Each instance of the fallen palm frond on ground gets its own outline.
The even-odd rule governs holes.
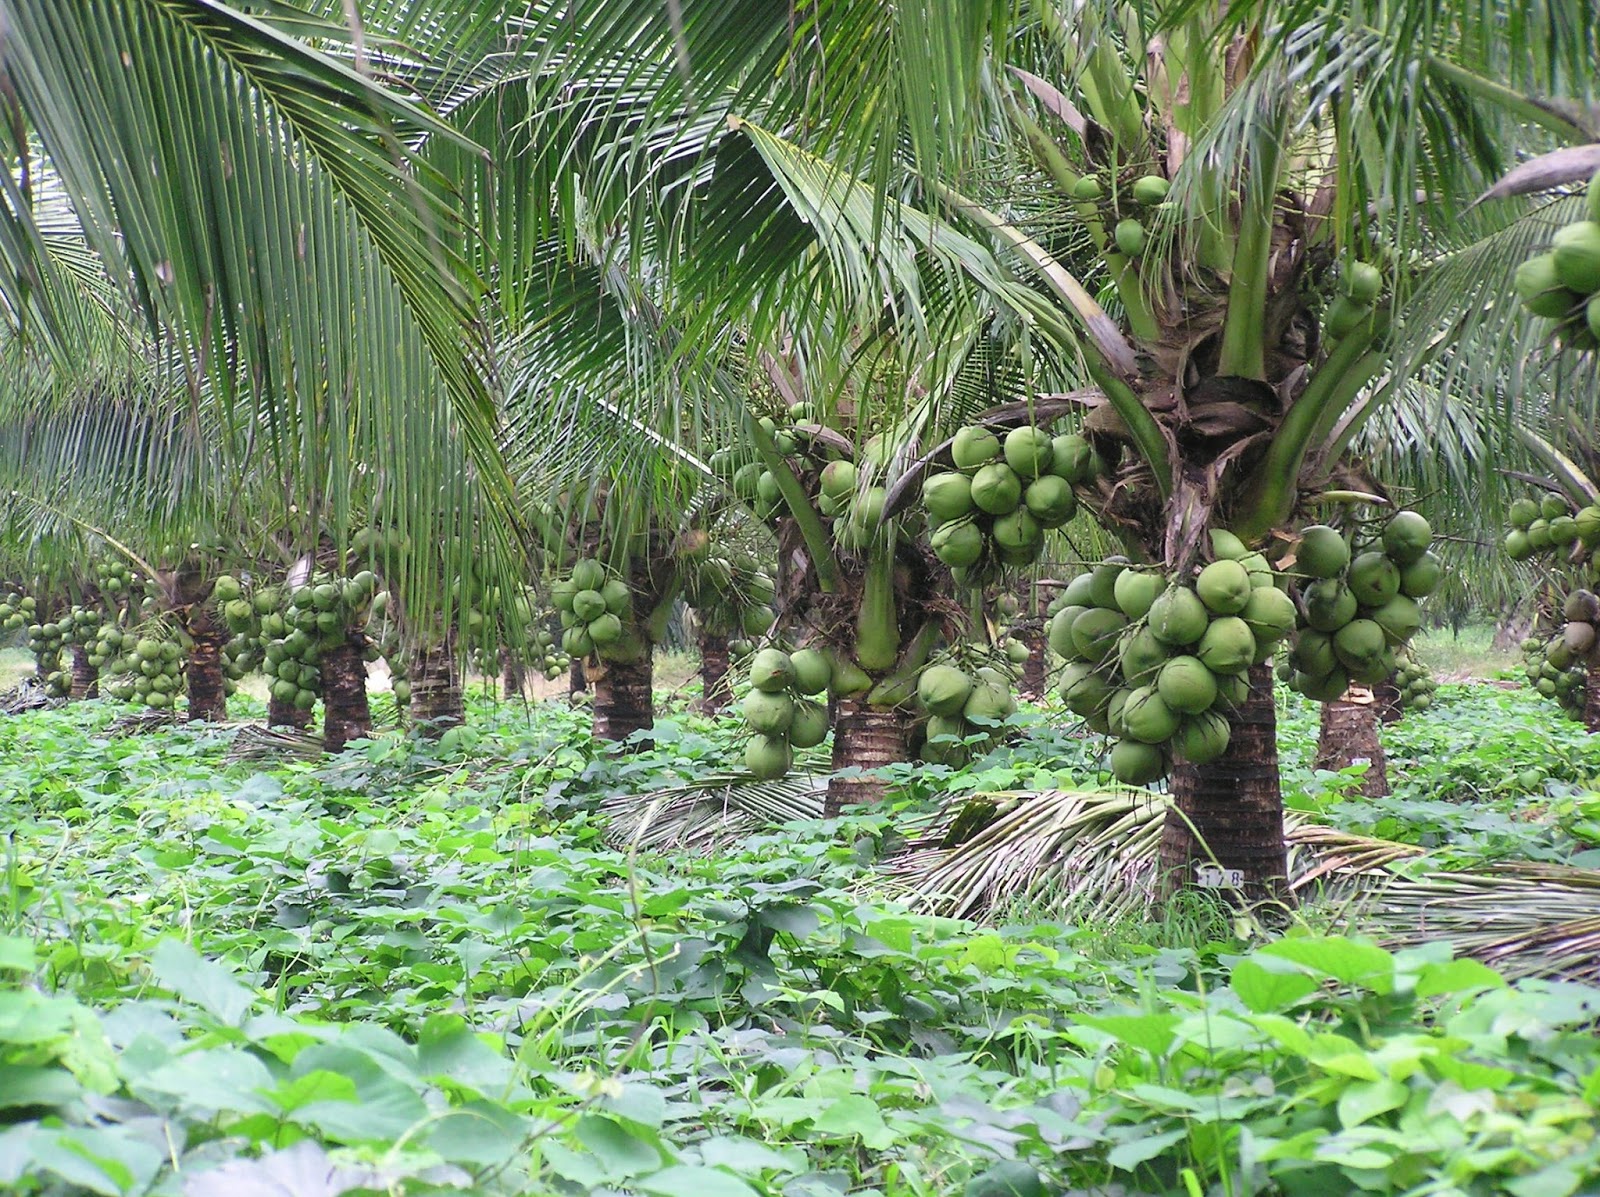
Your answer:
[[[0,714],[15,715],[30,711],[55,708],[64,705],[66,700],[51,697],[40,680],[26,677],[14,687],[0,695]]]
[[[231,761],[270,761],[289,757],[311,759],[323,754],[324,746],[320,736],[297,729],[246,724],[240,727],[228,750],[227,759]]]
[[[729,850],[741,841],[791,821],[821,818],[827,778],[793,774],[776,781],[752,782],[745,773],[713,774],[684,785],[642,794],[617,794],[603,800],[600,811],[608,817],[607,841],[616,848],[652,851],[682,850],[707,855]]]

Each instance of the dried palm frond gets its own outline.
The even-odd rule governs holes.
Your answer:
[[[1392,946],[1411,946],[1440,941],[1450,942],[1457,953],[1477,958],[1509,977],[1535,976],[1600,985],[1600,871],[1535,863],[1507,863],[1469,873],[1432,872],[1415,877],[1397,877],[1379,885],[1352,911],[1356,920]]]
[[[251,761],[267,761],[287,757],[310,759],[322,755],[323,742],[320,736],[295,729],[268,727],[251,724],[240,727],[227,753],[227,759],[232,762]]]
[[[170,709],[158,709],[151,708],[118,716],[108,727],[106,735],[120,737],[143,734],[169,727],[178,722],[178,714]]]
[[[600,810],[610,819],[606,839],[614,848],[658,851],[679,849],[707,855],[731,848],[739,841],[790,821],[822,818],[827,777],[795,775],[769,782],[752,782],[746,773],[714,774],[684,785],[641,794],[615,794],[603,800]]]
[[[15,715],[34,710],[51,709],[64,705],[66,700],[49,696],[42,682],[38,678],[27,677],[11,689],[0,695],[0,714]]]

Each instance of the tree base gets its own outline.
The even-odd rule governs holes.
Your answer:
[[[417,649],[410,672],[411,684],[411,698],[410,709],[419,734],[425,739],[437,740],[447,731],[464,723],[464,702],[454,654],[448,645],[429,645]]]
[[[1353,686],[1340,698],[1323,704],[1319,740],[1314,764],[1319,769],[1336,771],[1360,764],[1368,766],[1358,791],[1369,799],[1389,794],[1386,769],[1386,758],[1379,734],[1379,698],[1374,692],[1360,686]]]
[[[74,645],[72,651],[71,682],[70,698],[74,701],[97,698],[99,694],[99,671],[90,661],[87,647],[80,645]]]
[[[1238,869],[1243,900],[1252,905],[1290,902],[1287,869],[1271,666],[1259,665],[1250,669],[1248,698],[1232,716],[1230,745],[1222,757],[1207,765],[1180,764],[1172,774],[1171,791],[1173,803],[1164,823],[1159,855],[1160,893],[1164,896],[1200,883],[1203,866],[1215,864],[1225,871],[1221,881],[1231,883],[1226,871]]]
[[[321,669],[324,709],[324,746],[328,752],[340,752],[350,740],[371,738],[372,721],[367,691],[367,674],[360,643],[351,636],[324,651],[321,658]]]
[[[909,753],[909,722],[905,714],[896,708],[870,706],[862,695],[840,698],[834,710],[832,765],[837,774],[829,779],[824,806],[824,816],[835,817],[848,805],[877,803],[883,799],[888,784],[880,776],[838,776],[837,771],[849,768],[872,770],[907,760]]]
[[[187,627],[192,643],[187,666],[188,720],[193,721],[221,722],[227,718],[225,676],[222,663],[222,649],[228,634],[214,622],[209,611],[201,607],[192,614]]]
[[[595,738],[621,744],[639,732],[648,732],[653,726],[653,664],[647,652],[637,662],[605,661],[591,671],[586,670],[592,689],[593,733]]]
[[[701,713],[710,715],[719,713],[731,704],[733,697],[731,682],[731,660],[727,636],[704,633],[698,638],[701,660],[700,674],[702,685],[702,696],[697,707]]]
[[[309,728],[312,720],[312,712],[297,707],[293,702],[284,702],[276,698],[268,698],[268,727],[285,727],[303,731]]]

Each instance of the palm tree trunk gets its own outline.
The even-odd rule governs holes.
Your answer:
[[[1399,721],[1403,715],[1401,703],[1401,693],[1392,676],[1372,688],[1376,699],[1377,716],[1380,721],[1387,724]]]
[[[190,721],[220,722],[226,719],[225,675],[222,660],[222,650],[229,633],[218,624],[208,607],[198,604],[190,608],[187,620],[187,630],[192,642],[187,665],[188,717]]]
[[[1379,701],[1372,691],[1353,685],[1343,696],[1322,705],[1320,733],[1315,762],[1317,768],[1335,771],[1359,764],[1368,766],[1358,791],[1369,798],[1381,797],[1389,792],[1386,771],[1386,759],[1379,735]]]
[[[72,700],[94,699],[98,697],[98,670],[91,662],[88,648],[82,645],[74,645],[72,651],[72,680],[70,696]]]
[[[1197,866],[1212,863],[1241,872],[1244,897],[1253,902],[1263,899],[1289,900],[1271,666],[1259,665],[1250,669],[1248,698],[1233,715],[1230,745],[1222,757],[1206,766],[1180,764],[1173,773],[1171,785],[1173,804],[1164,824],[1159,860],[1162,890],[1165,894],[1195,881]]]
[[[871,770],[907,760],[909,755],[909,721],[899,708],[868,705],[863,695],[839,698],[836,708],[832,762],[836,775],[829,779],[824,808],[825,816],[834,817],[847,805],[881,802],[887,783],[880,777],[838,777],[837,771],[849,768]]]
[[[1589,733],[1600,734],[1600,652],[1596,652],[1587,665],[1585,684],[1585,727]]]
[[[411,672],[411,711],[420,734],[426,739],[437,739],[450,729],[464,723],[463,697],[454,653],[448,644],[427,644],[417,648]]]
[[[581,658],[573,657],[569,669],[569,697],[574,697],[579,694],[587,692],[588,686],[587,676]]]
[[[527,680],[526,670],[510,649],[502,647],[500,653],[502,668],[502,690],[504,698],[508,700],[525,696]]]
[[[268,727],[287,727],[303,731],[310,726],[312,712],[298,708],[293,702],[284,702],[274,697],[269,697],[268,706]]]
[[[698,707],[703,714],[715,714],[725,709],[732,702],[731,662],[727,636],[701,630],[699,637],[699,646],[701,661],[700,673],[703,693]]]
[[[1039,701],[1044,697],[1047,689],[1046,672],[1046,659],[1047,647],[1043,620],[1033,615],[1028,615],[1013,625],[1012,635],[1028,648],[1029,654],[1022,667],[1019,679],[1019,694],[1032,701]]]
[[[351,634],[337,644],[323,651],[320,661],[324,708],[324,745],[328,752],[339,752],[351,740],[371,738],[372,723],[367,691],[367,677],[362,645],[358,634]]]
[[[653,665],[650,653],[644,652],[636,662],[607,661],[588,678],[593,690],[593,734],[599,739],[620,743],[639,731],[649,731],[653,725]]]

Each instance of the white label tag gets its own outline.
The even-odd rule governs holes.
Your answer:
[[[1201,888],[1241,888],[1243,884],[1243,874],[1241,869],[1224,869],[1214,865],[1205,865],[1198,868],[1197,883]]]

